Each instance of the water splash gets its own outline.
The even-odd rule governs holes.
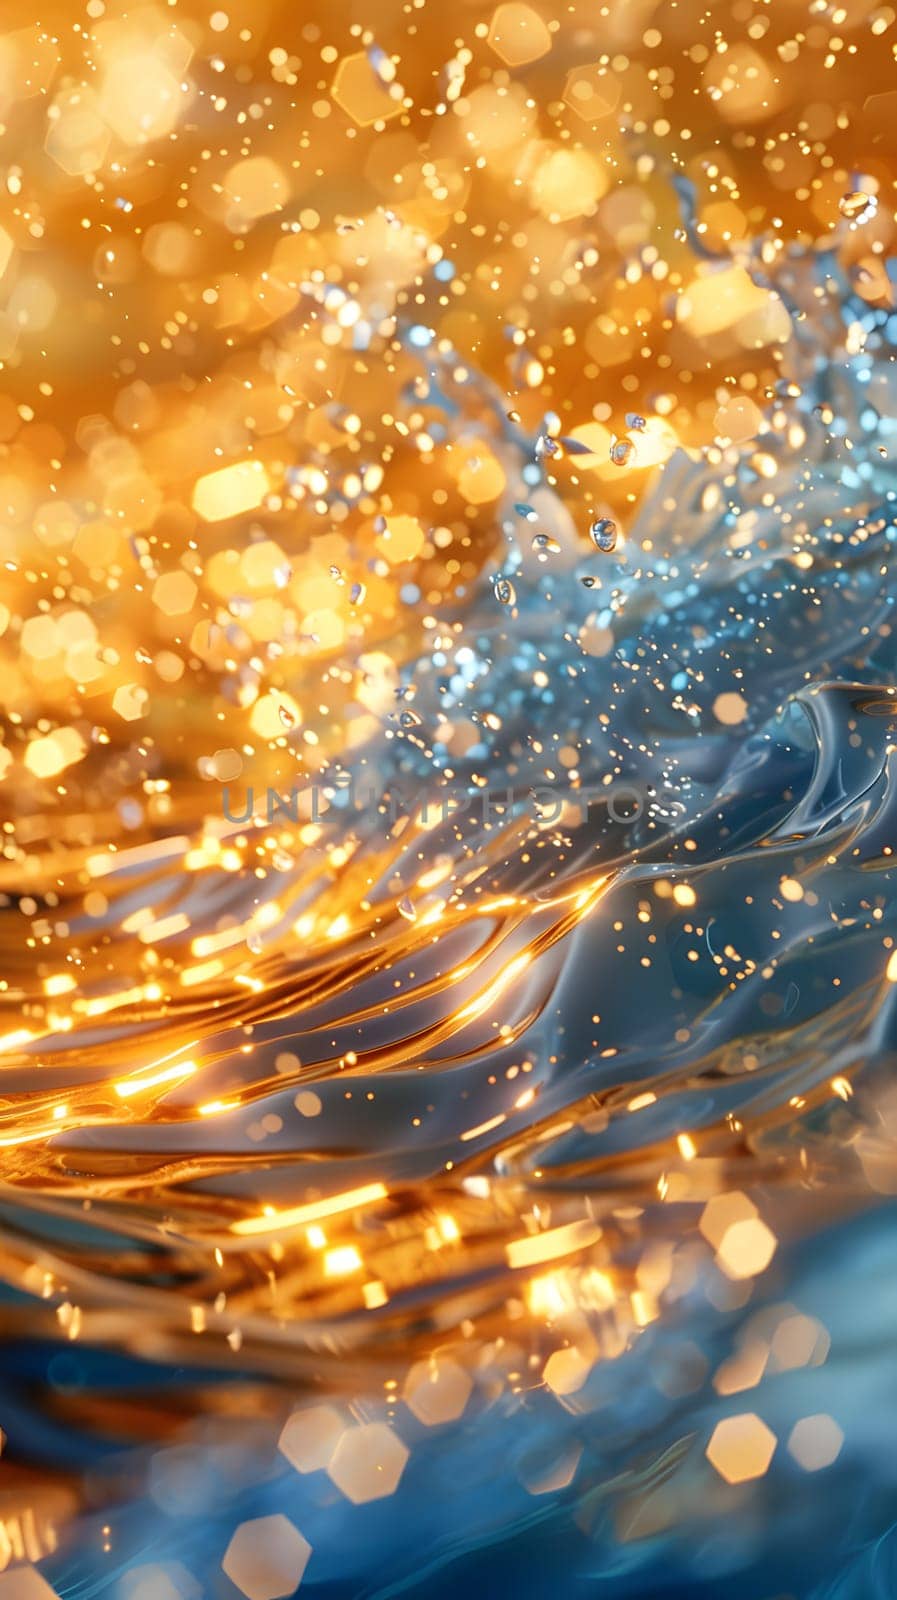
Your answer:
[[[793,255],[769,281],[793,317],[787,382],[771,400],[762,437],[709,461],[674,455],[618,548],[594,563],[587,528],[570,530],[544,469],[563,470],[541,434],[534,448],[486,389],[509,478],[505,572],[443,608],[404,673],[415,699],[337,767],[318,817],[181,818],[182,831],[106,852],[51,851],[29,894],[63,923],[78,982],[44,981],[50,1014],[3,1037],[3,1278],[24,1337],[8,1340],[3,1422],[11,1449],[46,1471],[46,1528],[33,1528],[34,1555],[52,1548],[56,1521],[80,1520],[46,1570],[62,1596],[114,1594],[121,1574],[152,1566],[155,1585],[207,1581],[243,1522],[286,1515],[312,1545],[320,1592],[440,1595],[465,1580],[535,1596],[558,1592],[543,1553],[556,1547],[569,1585],[600,1576],[609,1594],[756,1592],[757,1583],[852,1595],[867,1556],[834,1587],[807,1547],[825,1504],[838,1500],[844,1560],[885,1525],[867,1479],[883,1448],[871,1395],[891,1388],[888,1196],[897,1190],[893,1061],[897,919],[893,887],[895,694],[892,471],[894,317],[857,297],[832,255]],[[296,1409],[332,1408],[292,1426],[315,1468],[296,1472],[281,1430]],[[451,362],[428,357],[428,380],[464,424]],[[742,1472],[757,1498],[752,1516],[727,1517]],[[7,979],[26,1015],[33,973],[24,962]],[[608,797],[627,783],[646,802],[624,817]],[[775,1450],[766,1474],[742,1471],[769,1433]],[[527,535],[535,494],[545,549]],[[101,1526],[112,1528],[110,1555],[95,1557]],[[394,805],[403,788],[419,802],[412,816]]]

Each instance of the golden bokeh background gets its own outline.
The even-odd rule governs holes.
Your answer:
[[[893,291],[879,259],[894,237],[895,12],[885,5],[631,3],[603,6],[378,4],[374,18],[350,5],[122,5],[53,6],[32,23],[7,6],[0,58],[6,196],[0,238],[0,555],[2,559],[3,789],[7,797],[7,853],[157,830],[220,806],[219,783],[251,764],[254,776],[309,778],[368,736],[390,699],[398,664],[416,649],[422,619],[462,596],[500,546],[499,519],[513,489],[493,401],[534,438],[547,411],[587,452],[551,462],[551,478],[585,542],[590,516],[613,511],[625,533],[654,468],[678,442],[706,454],[756,435],[790,327],[780,300],[748,277],[745,251],[758,243],[769,270],[792,243],[837,249],[860,294],[881,305]],[[647,419],[637,454],[617,465],[608,453],[629,412]],[[694,228],[683,227],[679,177],[694,185]],[[447,418],[428,370],[456,399]]]

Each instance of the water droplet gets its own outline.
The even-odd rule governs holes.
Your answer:
[[[646,426],[646,419],[638,413],[628,412],[625,416],[626,427],[634,431],[643,432]]]
[[[558,454],[560,448],[557,442],[545,433],[539,435],[535,448],[535,454],[537,458],[542,456],[553,457]]]
[[[422,719],[420,715],[414,711],[406,709],[401,712],[398,719],[400,726],[404,728],[412,728],[422,726]]]
[[[597,578],[588,574],[580,579],[582,586],[589,590],[595,587],[600,582]]]
[[[353,606],[363,604],[366,597],[366,586],[362,583],[356,582],[351,585],[350,594],[350,601]]]
[[[537,519],[537,513],[532,506],[527,503],[521,502],[514,502],[514,509],[517,514],[524,517],[528,520],[533,521]]]
[[[410,922],[415,922],[417,918],[417,914],[415,909],[409,898],[405,895],[398,903],[397,908],[402,916]]]
[[[589,532],[593,543],[598,549],[605,553],[613,551],[617,543],[618,533],[617,526],[613,520],[608,518],[598,518],[591,524]]]
[[[841,197],[838,203],[841,214],[850,221],[858,221],[867,214],[871,216],[877,208],[877,201],[874,195],[857,190],[848,193]]]
[[[516,594],[513,584],[507,579],[497,575],[493,580],[493,591],[496,599],[503,605],[514,605],[516,601]]]
[[[284,705],[280,704],[278,708],[279,719],[284,727],[291,728],[296,725],[296,719],[292,712]]]
[[[612,441],[609,453],[610,459],[615,465],[622,466],[627,464],[635,454],[635,447],[632,441],[628,439],[615,437]]]
[[[329,568],[330,576],[342,587],[346,581],[341,570],[338,566],[331,564]]]
[[[557,554],[561,552],[561,545],[553,538],[547,534],[543,533],[537,533],[532,540],[532,550],[549,554]]]

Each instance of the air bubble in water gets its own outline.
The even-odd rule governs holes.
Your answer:
[[[496,599],[503,605],[514,605],[516,601],[516,594],[513,584],[507,579],[497,575],[493,580],[493,591]]]

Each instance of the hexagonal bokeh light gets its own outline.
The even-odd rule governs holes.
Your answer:
[[[717,1424],[706,1448],[706,1455],[711,1464],[723,1479],[730,1484],[739,1484],[765,1475],[776,1448],[776,1436],[759,1417],[752,1413],[745,1413],[724,1419]]]
[[[376,1422],[349,1427],[343,1432],[327,1464],[327,1473],[338,1489],[353,1503],[362,1504],[390,1496],[396,1491],[409,1457],[409,1451],[389,1425]]]
[[[284,1515],[273,1515],[246,1521],[238,1527],[229,1543],[221,1563],[223,1572],[247,1600],[282,1600],[293,1595],[300,1583],[311,1554],[311,1545]]]

